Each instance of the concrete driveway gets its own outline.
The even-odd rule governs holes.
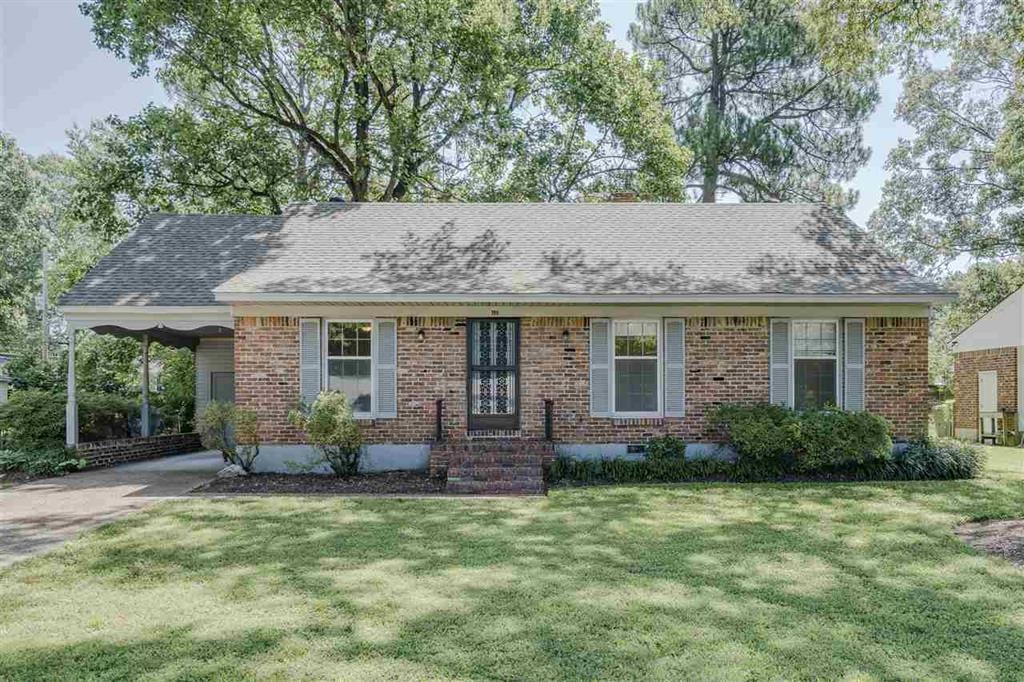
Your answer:
[[[34,481],[0,491],[0,567],[25,557],[53,548],[93,527],[116,519],[165,499],[180,497],[196,486],[211,478],[223,465],[221,454],[214,452],[191,453]]]

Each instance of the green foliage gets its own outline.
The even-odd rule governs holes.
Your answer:
[[[711,425],[725,434],[727,443],[737,452],[737,466],[753,475],[778,475],[796,473],[815,473],[848,471],[866,463],[888,458],[892,448],[888,424],[882,417],[865,412],[846,412],[836,409],[828,409],[799,412],[777,405],[762,404],[753,406],[722,406],[712,414]]]
[[[116,230],[118,217],[114,198],[122,186],[158,201],[157,187],[167,188],[166,199],[184,195],[220,202],[234,197],[272,211],[286,200],[342,194],[354,201],[476,197],[497,190],[504,198],[568,198],[614,179],[657,197],[678,197],[687,157],[676,142],[649,69],[609,41],[594,2],[570,0],[441,0],[265,3],[254,0],[185,0],[170,13],[162,0],[90,0],[82,4],[99,46],[131,61],[139,73],[152,69],[183,103],[174,109],[150,109],[119,128],[102,159],[113,171],[108,184],[104,175],[93,175],[93,186],[106,186],[95,203]]]
[[[225,460],[240,467],[247,472],[251,472],[255,461],[259,454],[260,440],[258,414],[253,410],[237,407],[232,403],[213,401],[207,404],[197,422],[197,428],[203,448],[220,451]]]
[[[65,402],[59,394],[45,391],[28,389],[11,391],[8,402],[0,404],[0,440],[5,448],[29,449],[59,447],[64,443]]]
[[[905,66],[903,90],[896,112],[899,119],[913,128],[914,133],[902,139],[886,160],[888,172],[881,201],[868,223],[874,232],[905,258],[912,259],[923,270],[942,271],[964,253],[977,258],[1017,256],[1024,244],[1024,187],[1015,182],[1014,159],[1023,158],[1012,132],[1019,102],[1015,97],[1014,70],[1024,56],[1024,42],[1011,20],[1010,4],[999,0],[974,0],[949,4],[949,30],[943,35],[939,48],[949,56],[937,63],[929,52]]]
[[[711,413],[709,423],[712,428],[723,433],[726,440],[737,453],[739,465],[750,470],[767,474],[779,474],[796,469],[800,432],[800,425],[797,413],[787,408],[769,404],[750,406],[723,405]]]
[[[254,463],[259,454],[260,440],[258,415],[254,410],[235,407],[233,411],[234,415],[234,436],[235,444],[234,456],[231,461],[240,466],[247,472],[252,472]]]
[[[951,439],[929,439],[912,442],[902,449],[898,449],[893,457],[882,465],[879,478],[898,480],[938,480],[975,478],[983,471],[986,457],[985,452],[980,446]]]
[[[197,428],[203,448],[220,451],[226,461],[233,461],[234,455],[234,438],[233,434],[235,414],[235,406],[230,403],[218,401],[211,401],[205,407],[197,422]]]
[[[337,475],[349,476],[357,474],[363,441],[362,433],[352,411],[350,402],[345,394],[334,391],[327,391],[320,394],[311,406],[301,405],[289,413],[289,421],[297,428],[306,433],[310,443],[321,453],[323,459]]]
[[[886,461],[891,455],[893,444],[889,434],[890,427],[884,418],[867,412],[845,412],[834,408],[800,413],[799,426],[797,470],[807,472],[840,471],[853,469],[870,462]]]
[[[0,132],[0,224],[3,236],[0,240],[0,333],[0,340],[15,327],[23,323],[21,315],[30,304],[30,295],[34,284],[44,241],[40,232],[33,223],[29,214],[30,203],[34,189],[29,158],[19,149],[13,138]]]
[[[660,461],[684,459],[685,457],[686,443],[681,439],[674,436],[669,435],[650,439],[646,444],[645,456],[648,461]]]
[[[568,457],[558,457],[547,469],[547,477],[550,482],[615,483],[674,482],[698,479],[719,478],[727,479],[735,476],[735,466],[727,461],[707,458],[701,459],[670,458],[629,460],[620,458],[608,459],[578,460]]]
[[[8,471],[23,472],[32,476],[43,477],[60,476],[84,468],[87,462],[83,459],[75,457],[73,451],[69,451],[62,448],[48,448],[29,450],[0,450],[0,471]]]
[[[665,98],[671,105],[680,144],[693,151],[693,162],[686,174],[687,187],[696,191],[702,201],[711,202],[724,192],[746,201],[825,201],[842,207],[854,203],[856,194],[842,189],[868,158],[869,150],[863,145],[861,129],[879,98],[872,70],[830,68],[821,55],[820,45],[808,31],[796,3],[789,0],[649,0],[638,7],[638,19],[629,32],[637,51],[660,62],[665,72]]]
[[[194,353],[187,349],[178,349],[168,348],[158,345],[151,345],[151,356],[154,361],[160,363],[161,367],[156,384],[152,387],[151,402],[160,415],[166,427],[170,428],[173,432],[184,433],[192,430],[194,421],[196,373]]]
[[[44,449],[63,446],[65,438],[65,414],[66,396],[62,393],[32,389],[12,390],[8,401],[0,406],[0,441],[7,447],[21,449]],[[84,392],[78,395],[80,437],[83,442],[129,437],[130,433],[129,422],[138,412],[138,404],[128,399],[115,395]]]

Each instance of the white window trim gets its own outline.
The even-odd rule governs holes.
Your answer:
[[[377,337],[377,325],[375,319],[324,319],[321,331],[322,364],[321,379],[321,391],[327,390],[329,383],[329,359],[343,359],[347,356],[330,356],[328,349],[328,331],[331,323],[344,323],[371,324],[371,353],[370,357],[371,363],[371,411],[352,411],[355,419],[376,419],[377,401],[376,343]],[[353,356],[358,359],[365,359],[366,356]]]
[[[795,402],[795,365],[797,360],[834,359],[835,363],[835,375],[836,405],[839,409],[843,409],[843,397],[841,387],[841,360],[840,353],[841,345],[839,334],[845,334],[845,326],[839,318],[802,318],[790,320],[790,332],[789,336],[790,352],[789,383],[789,405],[791,409],[796,409]],[[821,323],[823,322],[834,323],[836,330],[836,350],[834,356],[797,356],[795,352],[795,325],[802,323]]]
[[[610,318],[609,353],[610,364],[609,371],[610,415],[614,418],[624,418],[628,419],[641,418],[662,418],[664,413],[663,400],[663,374],[664,370],[663,347],[663,320],[659,318],[647,318],[631,319]],[[657,388],[658,410],[651,412],[622,412],[616,411],[616,360],[619,359],[615,352],[616,324],[621,324],[635,323],[652,323],[656,324],[657,344]],[[623,356],[623,359],[650,359],[645,356]]]

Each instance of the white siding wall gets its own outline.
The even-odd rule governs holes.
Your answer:
[[[196,375],[196,411],[197,417],[210,401],[210,376],[212,372],[234,372],[233,353],[233,339],[221,339],[205,338],[200,340],[195,353]]]

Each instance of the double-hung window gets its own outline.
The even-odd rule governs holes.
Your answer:
[[[371,321],[328,321],[326,325],[326,365],[327,389],[344,393],[352,403],[354,414],[371,414],[373,407],[373,342],[374,326]]]
[[[793,390],[793,407],[798,410],[818,409],[839,404],[837,382],[838,372],[838,322],[833,320],[812,320],[808,321],[792,321]]]
[[[661,409],[660,370],[659,366],[661,329],[660,321],[617,321],[613,321],[613,380],[614,410],[615,414],[643,416],[659,414]]]

